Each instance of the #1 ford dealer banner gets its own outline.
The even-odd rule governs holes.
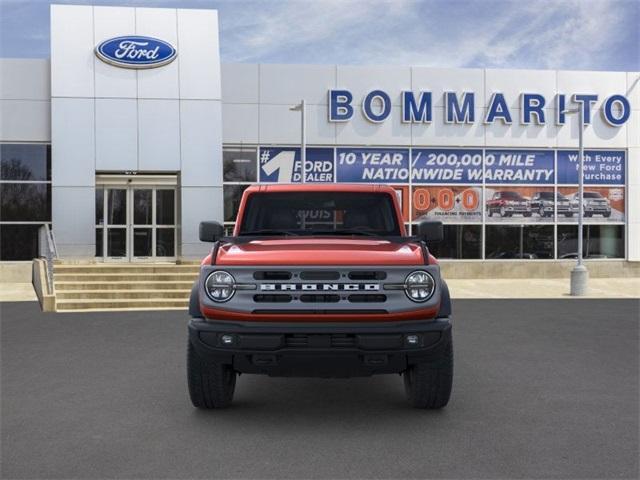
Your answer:
[[[302,177],[301,148],[261,147],[259,154],[259,182],[301,183]],[[305,182],[313,183],[334,182],[333,148],[306,148],[306,157]]]

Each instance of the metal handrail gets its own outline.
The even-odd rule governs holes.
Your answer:
[[[47,262],[47,283],[49,292],[53,293],[54,289],[53,272],[53,266],[54,260],[58,258],[57,248],[54,235],[48,224],[44,223],[40,228],[42,232],[39,237],[41,241],[39,242],[40,256],[43,256]],[[42,239],[43,234],[46,239],[43,243]]]

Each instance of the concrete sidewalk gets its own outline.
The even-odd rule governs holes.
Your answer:
[[[568,278],[532,278],[530,279],[447,279],[452,298],[461,299],[461,298],[476,299],[490,298],[499,299],[528,299],[577,298],[569,296],[570,282]],[[635,298],[640,299],[640,278],[591,278],[588,283],[589,287],[588,294],[584,298]]]
[[[30,301],[36,301],[37,299],[32,283],[20,283],[0,282],[0,302]]]

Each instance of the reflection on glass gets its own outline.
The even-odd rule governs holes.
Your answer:
[[[96,236],[95,241],[96,247],[96,251],[95,256],[98,257],[102,257],[104,253],[103,246],[103,228],[96,228],[95,230]]]
[[[156,256],[161,257],[171,257],[175,256],[175,228],[158,228],[156,231]]]
[[[175,225],[175,191],[172,189],[158,189],[156,192],[156,225]]]
[[[108,224],[115,225],[125,225],[127,216],[126,207],[127,203],[126,198],[127,189],[108,189],[107,212],[107,218]]]
[[[134,228],[133,233],[133,255],[136,257],[147,257],[152,256],[152,228]]]
[[[223,187],[224,203],[224,221],[235,221],[242,195],[245,189],[249,187],[249,185],[226,185]]]
[[[553,258],[553,248],[554,244],[553,235],[554,230],[552,225],[537,226],[533,225],[514,225],[510,226],[504,225],[487,225],[485,234],[486,238],[485,253],[487,259],[546,259]]]
[[[96,190],[96,198],[95,209],[96,225],[104,225],[104,189],[97,187]]]
[[[0,227],[0,260],[7,261],[24,261],[31,260],[38,256],[38,232],[40,225],[22,225],[2,224]]]
[[[255,148],[244,149],[232,148],[225,148],[223,151],[223,175],[224,181],[243,182],[256,182],[256,164],[257,152]]]
[[[153,191],[150,189],[136,189],[133,193],[134,224],[139,225],[148,225],[152,224],[152,197]]]
[[[46,181],[51,179],[51,157],[49,145],[9,144],[0,144],[0,179],[5,180],[34,181]]]
[[[107,232],[107,256],[112,257],[125,257],[127,253],[126,250],[126,228],[109,228]]]
[[[3,221],[45,221],[47,222],[51,220],[51,187],[49,184],[25,183],[2,183],[0,186],[0,219]]]
[[[611,258],[624,258],[624,225],[583,225],[583,258],[588,259]],[[574,225],[559,225],[557,232],[557,247],[559,259],[577,259],[578,241],[578,227]]]
[[[477,259],[482,257],[481,246],[482,229],[481,225],[444,225],[444,238],[442,242],[428,245],[429,251],[438,258],[451,259]]]

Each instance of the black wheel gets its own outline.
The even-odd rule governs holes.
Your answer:
[[[567,218],[573,217],[573,213],[569,212],[571,213],[565,213],[565,217],[569,217]]]
[[[451,394],[453,375],[453,350],[451,341],[445,348],[440,357],[435,361],[416,364],[409,367],[403,374],[404,378],[405,391],[408,399],[413,407],[427,409],[438,409],[447,405]]]
[[[604,218],[609,218],[611,216],[611,212],[606,212],[603,214]]]
[[[525,217],[530,217],[532,216],[532,212],[524,212],[523,215]]]
[[[487,208],[487,212],[489,217],[492,217],[493,215],[493,210],[491,208]]]
[[[188,345],[187,364],[188,382],[189,394],[193,405],[198,408],[208,409],[217,408],[225,408],[231,404],[235,388],[236,380],[236,372],[228,365],[216,363],[204,363],[190,341]]]

